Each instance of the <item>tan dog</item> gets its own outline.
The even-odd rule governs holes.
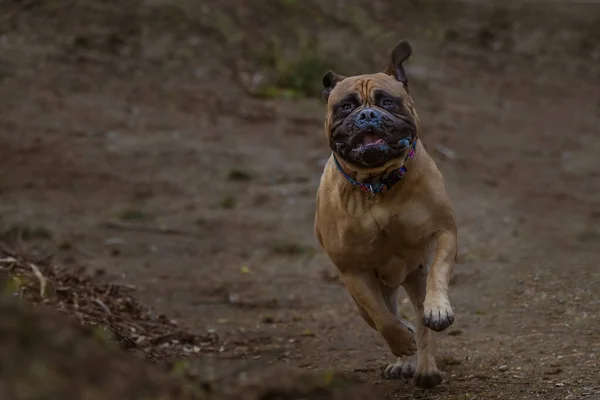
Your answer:
[[[338,269],[342,280],[357,304],[360,313],[367,323],[381,334],[398,361],[386,368],[384,375],[389,378],[414,377],[415,383],[423,387],[435,387],[443,381],[435,360],[433,331],[442,331],[453,323],[454,315],[448,296],[449,279],[456,259],[457,235],[453,208],[446,192],[442,175],[418,138],[419,120],[409,93],[406,75],[402,64],[410,57],[413,48],[403,40],[392,50],[390,63],[384,73],[346,77],[330,72],[325,73],[323,97],[327,105],[325,132],[333,153],[326,164],[318,190],[315,229],[320,244]],[[404,287],[414,307],[418,323],[416,330],[397,314],[397,296],[400,285]],[[417,351],[416,364],[404,359]]]

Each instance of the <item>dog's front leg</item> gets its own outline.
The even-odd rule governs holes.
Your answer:
[[[424,325],[435,331],[442,331],[449,327],[454,321],[454,314],[448,296],[448,290],[449,282],[456,258],[457,250],[457,245],[456,230],[447,230],[439,232],[435,237],[432,244],[433,258],[427,279],[427,284],[425,300],[423,304],[424,308]]]
[[[404,356],[411,355],[416,352],[416,346],[414,334],[414,330],[409,329],[409,326],[396,317],[390,310],[387,305],[381,289],[380,283],[375,275],[371,272],[360,272],[341,273],[341,278],[348,290],[364,313],[369,316],[375,328],[384,338],[393,354],[399,357]]]

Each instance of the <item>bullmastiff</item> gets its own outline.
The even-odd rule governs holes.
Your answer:
[[[443,331],[454,322],[454,313],[448,297],[449,281],[457,255],[457,232],[453,207],[446,191],[443,176],[419,139],[419,121],[403,64],[411,55],[413,47],[406,41],[401,41],[392,50],[388,67],[381,73],[352,76],[343,76],[330,71],[323,76],[323,99],[326,104],[325,134],[332,152],[324,169],[317,194],[315,232],[321,246],[337,268],[341,278],[365,321],[383,337],[397,361],[385,369],[384,376],[388,378],[413,378],[416,385],[429,388],[439,385],[444,380],[436,364],[433,333]],[[416,313],[416,329],[398,314],[397,298],[400,286],[405,288]]]

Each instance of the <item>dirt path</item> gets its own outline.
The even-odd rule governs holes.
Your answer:
[[[449,6],[412,3],[400,11],[389,2],[338,2],[327,5],[258,1],[251,10],[226,1],[200,7],[163,1],[133,2],[127,7],[109,1],[46,5],[3,3],[0,19],[0,216],[3,228],[22,234],[28,249],[42,256],[51,252],[58,263],[105,271],[112,277],[136,285],[140,298],[198,330],[215,330],[223,344],[220,353],[196,360],[208,371],[260,370],[267,364],[280,363],[307,369],[338,369],[377,384],[397,398],[458,399],[600,399],[600,267],[600,177],[598,171],[600,104],[599,6],[547,6],[543,17],[535,7]],[[381,368],[392,359],[380,339],[360,320],[327,259],[317,247],[312,231],[315,191],[327,150],[322,131],[322,108],[317,99],[277,99],[267,85],[262,98],[247,95],[249,82],[266,81],[294,87],[283,95],[313,90],[302,78],[334,64],[343,73],[371,71],[384,65],[387,50],[402,35],[415,42],[415,57],[409,70],[424,129],[421,136],[445,175],[459,219],[460,253],[451,294],[458,320],[449,333],[440,335],[439,356],[448,381],[440,388],[426,393],[407,383],[380,380]],[[316,50],[301,44],[317,38],[321,46]],[[294,33],[278,20],[285,16],[296,29]],[[404,300],[400,308],[412,318],[412,310]]]

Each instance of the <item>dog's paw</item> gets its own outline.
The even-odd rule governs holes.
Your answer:
[[[410,356],[414,355],[417,350],[417,346],[415,338],[414,329],[411,325],[403,321],[398,320],[393,324],[378,330],[386,341],[392,353],[397,357]]]
[[[414,336],[411,332],[408,336],[398,337],[393,340],[388,340],[388,344],[391,351],[395,356],[400,357],[411,356],[417,353],[417,346],[416,341]]]
[[[415,374],[416,369],[416,365],[415,361],[399,358],[396,363],[388,365],[385,369],[382,374],[385,379],[408,379],[412,378]]]
[[[442,331],[451,326],[455,319],[453,310],[448,302],[428,302],[426,298],[424,305],[424,317],[423,322],[426,327],[438,332]]]
[[[436,369],[422,373],[418,371],[415,374],[413,380],[416,385],[422,388],[429,389],[434,388],[439,385],[443,382],[443,377],[440,371]]]

